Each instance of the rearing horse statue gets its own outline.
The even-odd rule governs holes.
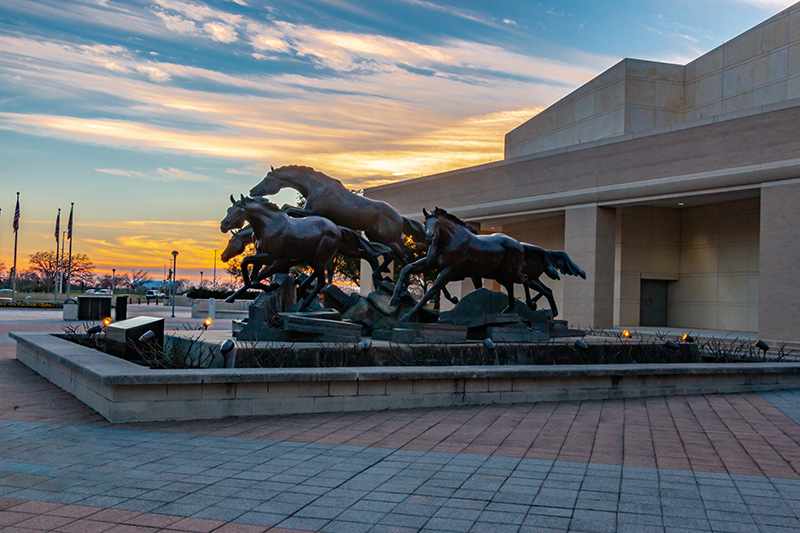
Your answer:
[[[306,197],[305,208],[289,207],[285,211],[292,216],[319,216],[329,219],[337,225],[357,231],[363,231],[369,240],[386,245],[391,249],[391,256],[386,257],[380,267],[380,271],[387,271],[387,265],[394,259],[403,264],[409,263],[402,246],[402,234],[410,235],[416,240],[424,242],[425,236],[425,228],[421,223],[402,216],[389,204],[354,194],[344,187],[340,181],[310,167],[291,165],[271,170],[262,181],[250,190],[250,196],[266,196],[275,194],[285,187],[293,188]]]

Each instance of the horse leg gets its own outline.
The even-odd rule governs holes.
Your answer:
[[[454,305],[458,303],[459,301],[458,297],[455,297],[450,294],[446,286],[444,287],[443,287],[441,292],[447,300],[454,304]]]
[[[408,322],[421,308],[426,303],[440,290],[450,281],[450,275],[452,271],[452,268],[448,267],[441,271],[431,288],[427,291],[416,305],[407,313],[401,318],[400,322]]]
[[[424,271],[428,265],[430,256],[427,256],[407,265],[402,269],[391,300],[389,305],[397,306],[399,302],[399,295],[405,287],[406,281],[409,275],[412,274]]]
[[[313,276],[309,278],[317,281],[315,286],[302,302],[298,312],[304,312],[312,302],[313,300],[321,290],[325,284],[325,270],[324,265],[322,267],[314,269]]]
[[[514,290],[514,286],[513,281],[509,283],[504,285],[507,291],[508,295],[508,305],[505,309],[500,312],[502,313],[512,313],[515,307]]]
[[[552,312],[552,316],[554,319],[558,315],[558,311],[554,297],[551,289],[538,280],[534,280],[536,281],[531,284],[541,293],[537,296],[537,300],[543,296],[545,296],[550,306]]]
[[[530,294],[529,280],[526,279],[523,285],[525,293],[526,303],[530,309],[535,311],[537,306],[534,301],[532,301]]]

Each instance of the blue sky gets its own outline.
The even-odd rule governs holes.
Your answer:
[[[782,0],[565,1],[544,3],[524,1],[368,1],[326,0],[302,2],[159,0],[23,0],[0,3],[0,260],[10,267],[13,238],[10,228],[16,190],[22,195],[23,230],[20,236],[20,257],[55,246],[52,235],[56,210],[76,203],[75,251],[88,253],[101,270],[143,268],[160,274],[173,249],[179,250],[179,276],[192,277],[212,269],[213,252],[227,241],[217,230],[230,194],[246,193],[272,165],[307,164],[358,188],[501,159],[503,134],[626,56],[684,64],[792,4]],[[277,202],[293,201],[295,194],[284,191]]]

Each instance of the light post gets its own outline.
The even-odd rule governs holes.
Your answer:
[[[203,287],[203,271],[200,271],[200,288],[202,291]]]
[[[176,259],[179,251],[172,251],[173,260],[172,279],[172,312],[171,317],[175,317],[175,305],[176,275]]]
[[[213,280],[212,289],[216,291],[216,262],[217,250],[214,250],[214,261],[213,276]]]
[[[112,275],[111,292],[112,296],[114,294],[115,286],[115,273],[116,269],[114,268],[112,268]]]

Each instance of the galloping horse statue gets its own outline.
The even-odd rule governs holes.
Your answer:
[[[402,317],[401,321],[406,322],[441,289],[449,282],[462,280],[468,278],[484,278],[496,280],[506,289],[508,296],[508,305],[503,312],[512,312],[515,304],[514,293],[514,284],[525,284],[525,278],[522,272],[525,255],[522,245],[514,239],[503,234],[478,235],[476,231],[458,218],[437,207],[432,214],[423,209],[425,220],[426,236],[430,245],[426,257],[403,267],[392,298],[392,305],[399,304],[399,295],[404,288],[410,274],[422,272],[426,270],[437,269],[440,273],[431,287],[408,313]]]
[[[354,232],[347,231],[342,233],[343,241],[338,253],[346,257],[365,259],[371,267],[373,272],[373,282],[377,284],[381,280],[378,257],[392,252],[389,248],[378,243],[368,243]],[[221,255],[222,262],[227,262],[234,257],[243,253],[248,244],[255,242],[254,230],[250,225],[238,231],[234,231]],[[251,283],[263,279],[258,274],[261,266],[265,266],[269,262],[251,261],[247,265],[254,264],[258,267],[250,277]],[[309,277],[307,281],[314,280]],[[301,290],[306,288],[301,285]],[[238,292],[234,297],[238,297]]]
[[[262,181],[250,190],[250,196],[265,196],[274,194],[286,187],[294,188],[306,198],[305,208],[290,207],[285,209],[291,216],[309,216],[313,215],[327,218],[339,226],[358,231],[363,231],[369,240],[388,246],[391,250],[391,255],[387,254],[379,271],[386,271],[389,263],[394,259],[405,265],[408,261],[403,249],[402,234],[409,235],[421,242],[425,237],[425,228],[418,222],[402,216],[389,204],[354,194],[345,188],[341,182],[309,167],[290,165],[271,170]]]
[[[317,281],[316,285],[301,303],[299,310],[304,311],[325,284],[325,266],[337,251],[348,247],[347,241],[356,242],[373,255],[379,255],[379,251],[356,232],[338,226],[329,220],[321,217],[291,218],[275,204],[263,198],[254,199],[242,196],[237,202],[231,194],[231,205],[220,225],[221,232],[242,228],[246,221],[253,229],[257,253],[244,259],[241,264],[245,288],[259,288],[269,292],[275,288],[259,282],[275,273],[288,273],[291,267],[306,263],[314,270],[311,278]],[[265,265],[254,280],[249,280],[248,267],[252,264]],[[240,291],[236,292],[225,301],[233,301]]]
[[[540,247],[522,242],[525,258],[523,266],[523,273],[526,279],[526,291],[527,303],[530,308],[535,310],[537,301],[544,296],[549,302],[553,318],[558,316],[558,311],[552,290],[540,281],[539,277],[543,274],[554,280],[560,279],[558,272],[567,275],[576,276],[586,279],[586,273],[573,262],[565,252],[546,250]],[[539,294],[531,300],[528,287],[535,289]]]

